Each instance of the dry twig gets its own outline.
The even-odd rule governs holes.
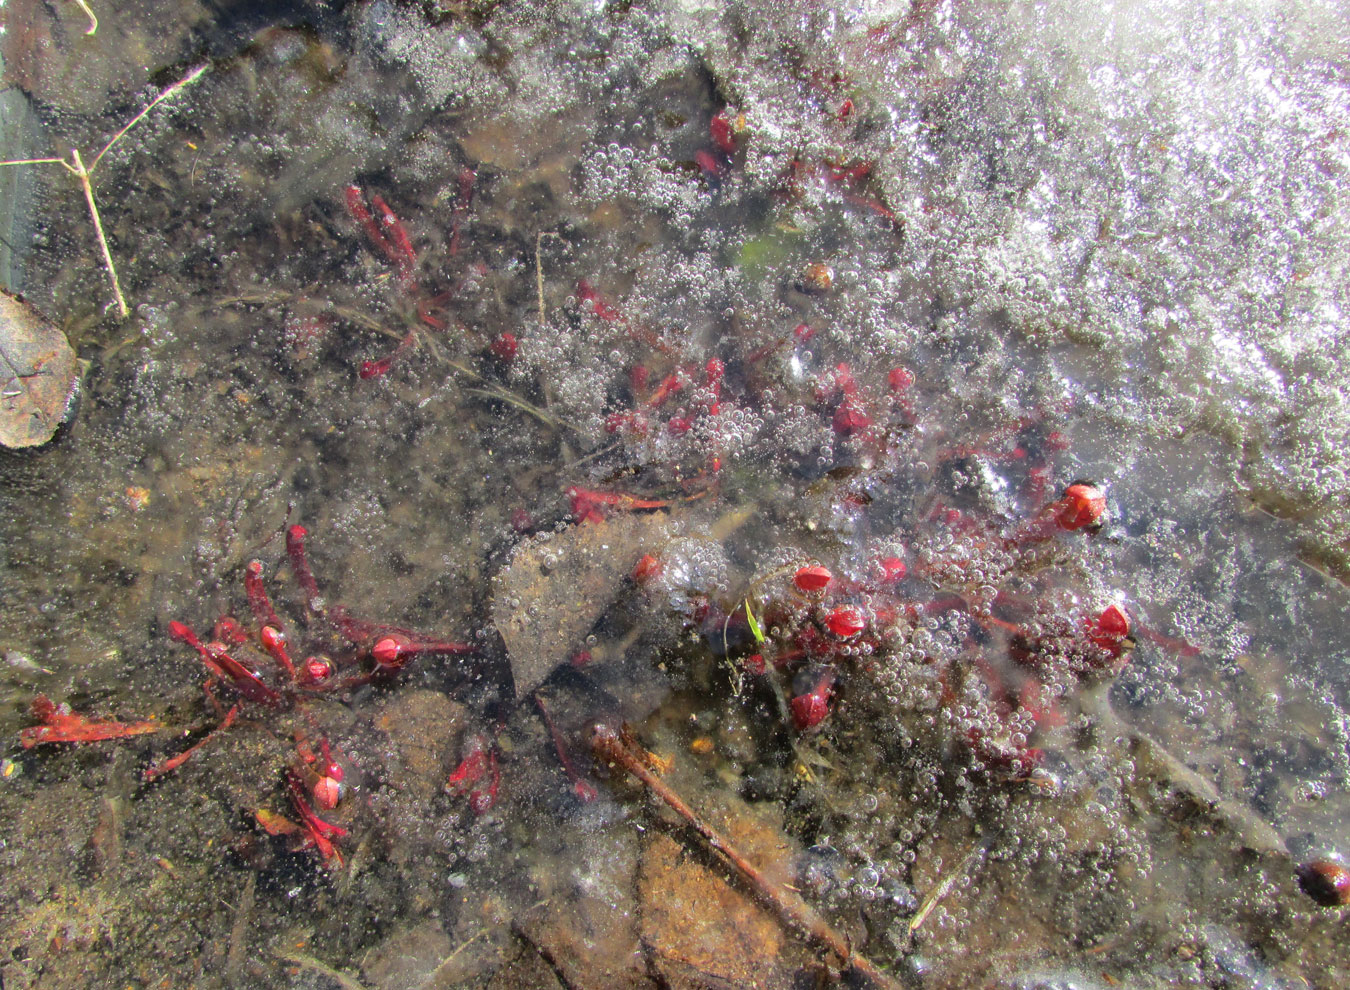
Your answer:
[[[111,280],[120,318],[125,319],[130,313],[121,289],[92,188],[92,175],[105,154],[134,126],[156,106],[201,76],[208,66],[202,65],[157,95],[146,107],[126,124],[103,146],[86,168],[78,149],[71,149],[69,161],[63,157],[8,160],[0,161],[0,166],[47,164],[58,164],[65,168],[81,185],[90,213],[107,272]],[[97,21],[84,3],[79,4],[89,14],[92,24],[90,34],[97,28]]]
[[[539,321],[541,328],[547,324],[547,318],[544,294],[544,281],[542,265],[541,248],[543,237],[558,237],[558,233],[551,231],[536,232],[536,284],[539,314]]]
[[[866,958],[853,951],[850,940],[838,931],[795,892],[774,884],[719,832],[700,818],[680,796],[627,747],[619,733],[606,725],[596,725],[593,731],[592,746],[598,757],[634,776],[698,832],[713,850],[719,854],[749,883],[756,893],[783,921],[835,955],[848,967],[884,990],[899,990],[899,984]]]

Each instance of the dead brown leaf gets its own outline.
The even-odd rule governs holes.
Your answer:
[[[573,526],[561,534],[543,533],[522,543],[513,553],[509,564],[495,580],[493,611],[495,623],[509,651],[517,698],[538,686],[557,666],[569,660],[590,629],[616,599],[639,557],[664,545],[668,539],[668,520],[664,514],[620,514],[609,520]]]
[[[0,445],[15,448],[35,446],[49,441],[65,418],[78,386],[76,356],[63,333],[19,298],[0,292]]]

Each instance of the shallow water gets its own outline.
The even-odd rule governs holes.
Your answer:
[[[1023,18],[975,4],[863,5],[838,14],[785,3],[727,12],[695,4],[580,6],[546,16],[521,6],[364,3],[218,9],[149,2],[117,5],[86,38],[78,10],[10,2],[1,10],[8,95],[22,94],[44,135],[15,158],[98,148],[158,93],[199,64],[208,70],[141,120],[97,166],[94,187],[132,317],[118,321],[78,185],[56,165],[34,170],[10,229],[34,231],[15,286],[66,331],[87,365],[80,414],[46,449],[0,460],[3,781],[0,786],[5,987],[183,984],[258,986],[786,986],[837,979],[841,961],[786,926],[623,773],[590,758],[590,726],[628,722],[673,788],[900,984],[920,986],[1341,986],[1343,908],[1319,907],[1296,883],[1298,864],[1342,856],[1350,840],[1346,586],[1345,233],[1346,95],[1333,9],[1043,7]],[[243,575],[255,558],[296,657],[328,652],[342,668],[335,688],[294,687],[252,641],[236,649],[286,695],[275,708],[238,697],[168,633],[171,620],[207,633],[227,613],[257,634]],[[261,827],[301,815],[286,783],[326,741],[345,770],[335,857]],[[158,720],[164,731],[119,741],[20,748],[37,693],[91,716]],[[468,645],[365,683],[375,631],[344,625],[343,615]],[[1081,478],[1105,491],[1103,525],[1071,532],[1053,524],[1059,497]],[[144,772],[203,738],[238,701],[238,720],[177,769],[147,783]],[[284,532],[304,525],[321,601],[302,589]],[[1090,641],[1108,605],[1129,616],[1133,651]],[[833,574],[822,593],[793,582],[808,563]],[[381,222],[378,195],[407,232]]]

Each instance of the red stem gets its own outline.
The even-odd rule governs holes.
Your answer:
[[[177,755],[149,768],[144,773],[143,778],[147,783],[179,767],[201,748],[229,728],[235,720],[239,711],[239,704],[230,708],[222,722],[196,743]]]
[[[248,699],[272,707],[280,707],[285,703],[281,695],[261,681],[256,673],[243,664],[228,655],[222,644],[212,643],[209,648],[202,644],[191,628],[180,622],[172,621],[169,625],[169,638],[185,643],[197,651],[207,668],[220,679],[228,681],[232,686]]]
[[[297,581],[309,599],[308,604],[311,610],[319,611],[322,597],[315,579],[308,564],[304,541],[308,531],[302,526],[297,524],[288,528],[286,538],[286,547],[289,560]]]
[[[416,331],[414,330],[405,335],[395,349],[383,358],[377,360],[363,362],[358,371],[358,377],[363,380],[381,377],[389,372],[395,362],[407,354],[415,343]]]
[[[282,668],[293,684],[299,682],[296,669],[286,649],[286,638],[284,633],[275,626],[265,625],[261,631],[260,638],[263,646],[277,664]]]
[[[379,638],[372,648],[372,654],[378,663],[383,667],[395,668],[403,666],[407,661],[417,656],[432,654],[460,654],[470,652],[473,648],[466,644],[447,641],[415,641],[406,636],[394,633]]]
[[[272,606],[262,578],[263,566],[260,560],[252,560],[246,567],[244,579],[245,588],[249,603],[258,624],[263,627],[270,626],[281,632],[283,627]]]
[[[569,757],[561,734],[557,728],[541,696],[536,693],[534,699],[549,732],[560,763],[572,784],[578,799],[585,803],[595,800],[598,795],[595,787],[581,777]]]
[[[363,193],[357,185],[348,185],[345,190],[346,204],[350,214],[363,228],[367,236],[376,247],[388,258],[396,258],[396,252],[380,230],[379,226],[363,201]]]
[[[390,239],[386,244],[392,243],[391,248],[386,251],[391,262],[403,271],[410,271],[416,262],[416,253],[408,233],[395,213],[377,193],[372,196],[371,202],[379,217],[379,222]]]

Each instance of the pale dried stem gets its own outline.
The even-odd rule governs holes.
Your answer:
[[[207,63],[194,69],[184,77],[161,92],[139,113],[134,117],[111,138],[93,159],[89,167],[89,171],[94,171],[103,156],[133,127],[138,123],[158,105],[200,77],[207,69]]]
[[[95,34],[99,25],[98,19],[86,1],[87,0],[74,0],[78,7],[85,13],[89,20],[90,24],[85,33],[88,37]]]
[[[274,947],[271,954],[282,960],[312,971],[333,980],[344,990],[365,990],[364,985],[357,979],[328,965],[314,956],[295,951]]]
[[[771,881],[716,829],[701,819],[672,788],[648,768],[638,756],[631,752],[613,729],[599,724],[594,730],[591,744],[597,755],[611,765],[616,765],[635,777],[699,833],[712,849],[723,857],[745,880],[762,900],[778,914],[781,920],[842,960],[844,964],[884,990],[900,990],[900,984],[864,957],[853,951],[850,940],[831,925],[797,894]]]
[[[92,174],[104,155],[133,127],[138,123],[156,106],[201,76],[208,67],[203,64],[161,92],[139,113],[125,125],[103,146],[86,167],[77,148],[72,150],[69,160],[62,158],[37,158],[0,161],[0,166],[48,164],[59,164],[74,176],[80,184],[86,199],[107,272],[112,283],[120,318],[125,319],[129,316],[129,309],[122,292],[93,192],[91,181]],[[97,28],[97,19],[83,0],[75,0],[90,18],[91,26],[86,34],[93,34]]]
[[[66,167],[76,176],[82,187],[88,206],[98,242],[102,252],[105,267],[110,277],[120,317],[125,320],[130,313],[121,289],[119,280],[103,228],[91,185],[89,170],[85,168],[78,149],[72,149],[71,156],[74,164]]]
[[[979,855],[988,849],[989,838],[982,842],[976,844],[966,855],[956,869],[941,879],[925,898],[919,909],[908,924],[911,935],[921,926],[933,910],[951,891],[959,879],[964,876]]]
[[[541,328],[547,324],[547,319],[544,292],[544,282],[542,266],[541,245],[544,237],[555,237],[560,236],[554,231],[539,231],[536,236],[536,284],[539,313],[539,321]]]

